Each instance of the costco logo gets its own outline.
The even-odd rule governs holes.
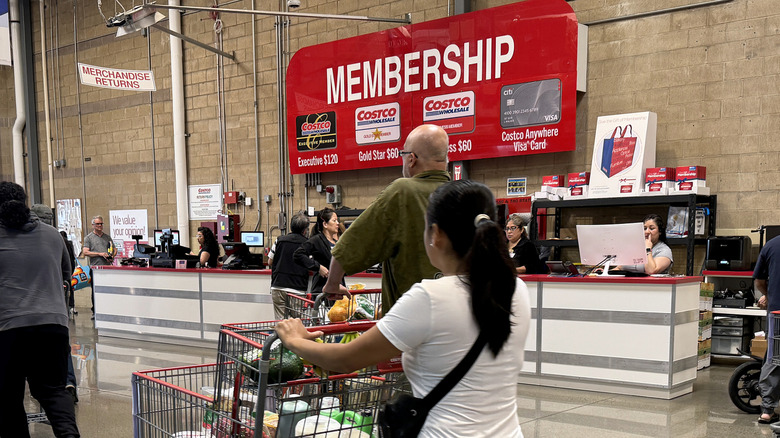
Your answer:
[[[357,144],[363,145],[390,142],[394,142],[400,140],[400,104],[395,103],[383,104],[357,108],[355,111],[355,139]]]
[[[423,122],[434,124],[441,126],[450,135],[462,133],[469,133],[474,131],[475,122],[474,121],[476,104],[474,92],[469,91],[429,97],[423,100]]]
[[[321,134],[329,133],[331,128],[331,121],[324,121],[322,122],[310,123],[306,123],[302,124],[301,129],[302,135],[306,135]]]

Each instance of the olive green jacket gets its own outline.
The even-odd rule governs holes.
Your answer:
[[[400,178],[392,182],[353,223],[342,236],[332,251],[332,256],[336,258],[348,275],[360,272],[378,263],[382,262],[382,309],[385,314],[400,296],[414,284],[424,279],[433,279],[438,270],[431,265],[426,253],[423,239],[425,224],[425,214],[428,204],[429,195],[437,188],[449,180],[449,174],[445,171],[426,171],[409,178]]]

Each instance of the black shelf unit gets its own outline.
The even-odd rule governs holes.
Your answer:
[[[557,240],[539,240],[537,220],[539,209],[554,209],[554,224],[553,233],[555,239],[560,238],[560,231],[562,219],[562,210],[574,208],[599,208],[629,206],[655,205],[683,206],[688,208],[688,237],[668,239],[668,245],[685,245],[687,248],[686,275],[693,275],[694,250],[696,245],[706,243],[707,238],[696,238],[694,234],[695,228],[695,209],[699,206],[705,206],[710,210],[708,233],[709,237],[715,235],[716,225],[717,195],[678,194],[674,195],[607,198],[593,198],[577,200],[562,200],[558,201],[546,200],[538,200],[533,202],[531,211],[532,217],[530,224],[530,238],[538,246],[548,246],[553,248],[553,258],[559,258],[559,248],[566,247],[577,247],[577,239]],[[544,216],[550,216],[549,212]]]

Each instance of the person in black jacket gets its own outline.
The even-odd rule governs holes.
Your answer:
[[[309,240],[302,244],[300,248],[295,251],[294,258],[295,262],[314,273],[313,284],[311,292],[315,297],[320,293],[327,280],[331,258],[331,250],[338,240],[340,226],[337,214],[332,208],[324,208],[319,213],[312,231],[312,236]]]
[[[306,236],[309,224],[307,216],[301,212],[292,217],[290,224],[290,234],[278,237],[269,255],[271,259],[271,294],[274,306],[275,319],[281,319],[285,318],[285,302],[287,293],[306,294],[309,278],[308,270],[294,261],[294,252],[307,240]]]
[[[510,215],[505,229],[510,255],[515,265],[517,274],[543,274],[547,272],[546,267],[540,259],[538,250],[528,237],[525,229],[526,223],[520,215],[515,213]]]
[[[198,254],[200,266],[205,267],[215,268],[218,266],[220,251],[218,242],[212,230],[207,227],[198,227],[197,240],[201,248]]]
[[[70,313],[75,315],[79,313],[75,309],[75,297],[74,290],[72,285],[69,281],[65,286],[67,290],[67,301]],[[64,231],[59,231],[66,245],[70,260],[75,264],[76,257],[75,256],[75,251],[72,242],[68,238],[68,234]]]

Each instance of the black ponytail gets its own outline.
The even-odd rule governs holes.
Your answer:
[[[332,208],[327,207],[320,210],[317,216],[316,221],[312,229],[311,236],[324,233],[324,223],[330,221],[330,220],[335,212]]]
[[[448,236],[456,253],[463,263],[462,270],[468,273],[468,283],[471,292],[472,312],[481,331],[487,334],[489,350],[497,356],[511,333],[511,306],[516,284],[516,276],[513,263],[509,257],[506,241],[503,231],[496,222],[496,212],[495,199],[489,189],[482,184],[466,180],[461,180],[448,183],[440,187],[431,195],[427,214],[428,226],[435,224]]]
[[[0,183],[0,224],[9,228],[15,229],[19,229],[30,220],[30,210],[26,205],[26,195],[24,189],[20,186],[12,182],[4,181]]]

